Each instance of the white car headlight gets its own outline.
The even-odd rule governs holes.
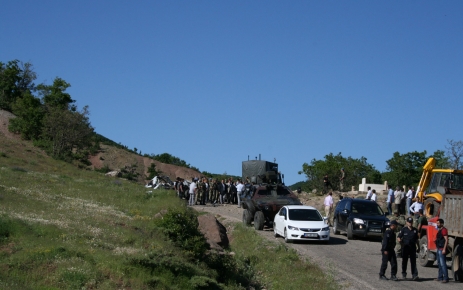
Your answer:
[[[329,227],[325,227],[320,230],[322,231],[329,231]]]
[[[364,224],[364,220],[357,218],[355,218],[353,219],[354,223],[359,224]]]
[[[294,230],[298,231],[299,229],[299,228],[288,225],[288,229],[290,230]]]

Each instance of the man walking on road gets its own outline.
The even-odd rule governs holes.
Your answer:
[[[448,271],[446,263],[446,259],[448,240],[448,232],[444,225],[444,219],[438,219],[437,223],[438,231],[436,235],[436,241],[435,239],[437,250],[438,273],[438,278],[434,280],[444,283],[448,283],[449,278],[448,277]]]
[[[328,223],[331,227],[331,220],[330,222],[332,207],[333,209],[333,203],[332,192],[330,191],[327,196],[326,196],[324,200],[325,214],[327,218]]]
[[[398,280],[396,276],[397,272],[397,259],[396,254],[394,250],[396,243],[396,236],[395,231],[398,224],[396,220],[392,220],[389,228],[387,228],[383,236],[382,246],[381,250],[382,256],[382,262],[380,270],[379,277],[382,280],[390,280],[384,275],[387,269],[387,265],[389,261],[391,265],[391,280],[396,281]]]
[[[408,259],[410,258],[411,269],[412,275],[412,280],[418,280],[418,272],[416,266],[416,251],[419,250],[419,245],[418,230],[412,226],[413,222],[413,218],[408,217],[406,221],[406,225],[400,232],[398,236],[398,241],[403,244],[402,253],[402,275],[405,280],[407,273],[407,269]]]

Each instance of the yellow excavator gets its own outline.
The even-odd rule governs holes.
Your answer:
[[[427,161],[423,168],[423,172],[417,190],[416,199],[422,202],[424,206],[424,214],[429,218],[433,217],[438,215],[440,206],[441,203],[445,194],[450,194],[463,195],[463,170],[447,169],[439,169],[435,168],[436,160],[431,157]]]

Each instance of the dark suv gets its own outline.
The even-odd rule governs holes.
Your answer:
[[[335,208],[333,220],[333,234],[340,234],[340,230],[347,232],[347,238],[350,240],[357,236],[365,237],[370,236],[382,236],[386,228],[389,227],[390,222],[381,208],[375,201],[359,199],[345,198],[340,201]]]

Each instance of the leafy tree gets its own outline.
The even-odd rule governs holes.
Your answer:
[[[456,170],[463,168],[463,141],[447,140],[448,141],[448,145],[446,147],[450,166],[454,169],[458,169]]]
[[[42,105],[40,100],[28,92],[21,98],[17,98],[15,102],[12,106],[12,111],[18,117],[10,120],[9,130],[16,133],[20,133],[22,138],[27,140],[36,139],[40,137],[42,129],[42,125],[45,112]]]
[[[386,169],[389,170],[383,174],[383,180],[387,180],[389,185],[395,185],[399,186],[406,185],[418,184],[422,174],[422,169],[424,165],[428,158],[426,155],[427,151],[419,152],[415,151],[410,153],[400,154],[399,152],[395,152],[392,158],[386,161],[387,165]]]
[[[43,138],[48,141],[50,145],[49,149],[49,153],[56,158],[65,158],[72,155],[73,151],[78,152],[83,149],[91,146],[92,137],[94,132],[88,117],[89,113],[87,105],[85,106],[81,112],[75,111],[64,110],[58,107],[51,108],[44,119]]]
[[[190,168],[190,165],[188,164],[183,160],[168,153],[162,153],[164,154],[155,155],[154,154],[153,159],[166,164],[171,164],[188,168]]]
[[[37,87],[40,96],[42,96],[43,103],[48,107],[63,109],[69,109],[73,111],[77,109],[75,105],[70,105],[75,102],[68,93],[65,92],[71,85],[62,79],[58,77],[54,79],[54,80],[52,85],[39,84]]]
[[[25,93],[32,93],[35,89],[34,81],[36,78],[36,74],[33,70],[32,64],[28,63],[23,64],[18,60],[8,61],[7,64],[0,62],[0,108],[11,112],[13,103],[15,103],[18,98],[22,98]]]
[[[450,158],[446,155],[445,151],[439,150],[437,150],[431,155],[427,158],[431,157],[435,158],[436,162],[436,168],[449,168],[451,167]]]
[[[320,192],[323,188],[323,176],[328,175],[333,189],[338,190],[340,185],[339,182],[341,168],[344,168],[346,173],[344,187],[349,188],[352,186],[358,186],[361,182],[361,178],[367,178],[368,181],[372,183],[381,183],[381,175],[375,167],[367,162],[367,158],[363,157],[356,159],[349,157],[345,158],[339,152],[336,156],[331,153],[323,158],[325,160],[319,160],[313,159],[310,164],[306,163],[302,164],[302,171],[299,171],[299,174],[305,174],[307,178],[307,185],[302,187],[306,191],[312,189],[316,189]]]
[[[156,176],[158,176],[162,174],[162,172],[156,169],[156,165],[153,163],[152,162],[149,168],[148,166],[148,170],[147,170],[149,174],[148,175],[147,180],[151,180],[152,179]]]

